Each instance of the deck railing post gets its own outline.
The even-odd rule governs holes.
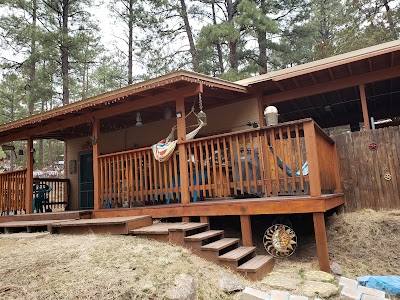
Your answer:
[[[31,214],[32,212],[33,190],[33,156],[34,152],[33,145],[33,139],[30,135],[27,139],[27,160],[26,164],[27,168],[26,173],[26,180],[25,201],[25,208],[26,214]]]
[[[98,210],[101,208],[100,189],[100,182],[99,163],[99,159],[98,157],[100,153],[99,144],[98,140],[100,133],[100,120],[97,118],[93,120],[92,129],[92,133],[93,155],[93,168],[94,190],[94,210]]]
[[[185,109],[184,96],[181,96],[176,99],[176,112],[180,113],[180,117],[177,117],[177,135],[178,141],[179,160],[180,184],[181,194],[181,198],[182,204],[186,204],[190,203],[189,183],[188,170],[188,163],[186,149],[186,144],[180,144],[179,142],[186,141],[186,130]]]
[[[308,162],[309,172],[310,196],[321,196],[321,182],[319,165],[317,149],[317,143],[315,125],[313,120],[304,123],[303,127],[304,131],[304,135],[306,148],[306,157]]]

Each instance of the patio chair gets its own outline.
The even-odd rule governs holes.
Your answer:
[[[32,210],[33,214],[36,210],[36,213],[50,212],[52,211],[49,205],[50,201],[49,200],[49,194],[52,189],[53,188],[47,185],[48,184],[41,183],[37,183],[33,185],[33,193]],[[47,204],[47,208],[45,208],[46,206]]]

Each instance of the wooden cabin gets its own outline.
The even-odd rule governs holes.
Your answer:
[[[49,206],[62,206],[68,203],[68,210],[93,209],[94,218],[149,215],[153,218],[179,217],[186,221],[195,216],[206,222],[212,216],[240,216],[243,245],[252,245],[251,215],[312,213],[320,268],[326,271],[330,271],[324,216],[324,212],[344,204],[339,171],[338,155],[335,142],[322,128],[362,122],[366,130],[370,129],[371,105],[366,103],[371,91],[385,90],[393,106],[392,112],[398,111],[400,104],[391,93],[400,85],[400,41],[395,41],[235,82],[230,82],[187,71],[178,71],[61,107],[0,126],[0,144],[23,139],[27,141],[27,162],[25,170],[0,174],[0,204],[2,212],[35,213],[35,207],[32,203],[33,187],[33,139],[59,139],[66,143],[66,178],[46,180],[46,184],[54,186]],[[175,125],[177,144],[170,158],[165,163],[155,160],[151,146],[168,136]],[[263,111],[268,104],[278,107],[281,122],[275,125],[266,126]],[[193,107],[197,114],[201,108],[207,115],[207,124],[190,140],[186,136],[199,125],[198,118],[191,112]],[[386,107],[374,108],[373,114],[380,117],[389,111]]]

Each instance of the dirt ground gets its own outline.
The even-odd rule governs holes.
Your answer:
[[[188,250],[170,245],[129,236],[105,236],[87,235],[79,236],[49,235],[43,238],[31,239],[10,239],[0,238],[0,299],[162,299],[174,280],[175,275],[183,273],[193,276],[196,280],[198,299],[237,299],[238,296],[226,294],[219,289],[219,280],[221,274],[229,274],[241,281],[244,285],[262,289],[262,282],[251,282],[230,271],[191,254]],[[331,260],[339,264],[344,275],[353,278],[362,275],[399,275],[400,263],[398,248],[400,241],[400,211],[376,212],[368,209],[360,212],[335,215],[327,217],[327,228]],[[299,245],[294,255],[289,258],[276,260],[275,271],[291,269],[296,272],[318,269],[315,245],[311,234],[294,223],[294,229],[300,232],[298,238]],[[253,225],[259,229],[252,238],[259,243],[260,235],[266,225],[260,227],[256,219]],[[310,225],[305,220],[304,229]],[[259,253],[266,253],[260,246]],[[239,234],[233,230],[226,233]]]

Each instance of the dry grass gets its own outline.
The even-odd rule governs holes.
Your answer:
[[[238,299],[233,295],[228,295],[219,290],[219,278],[223,272],[239,278],[243,284],[264,290],[269,289],[261,283],[252,283],[226,269],[205,261],[191,254],[188,250],[170,245],[129,236],[103,236],[89,235],[79,236],[51,235],[40,239],[0,239],[0,299],[163,299],[166,290],[172,285],[175,275],[185,273],[194,277],[197,283],[198,299]],[[356,213],[350,213],[328,218],[328,238],[331,258],[339,263],[345,275],[353,278],[360,275],[389,275],[398,274],[400,263],[397,250],[400,243],[400,211],[380,212],[367,210]],[[299,247],[291,258],[277,260],[274,271],[300,274],[305,271],[318,269],[315,244],[312,236],[299,237]]]
[[[207,262],[191,254],[188,250],[162,243],[137,238],[130,236],[98,236],[94,235],[74,236],[51,235],[43,238],[35,239],[0,239],[0,299],[162,299],[167,288],[171,286],[175,275],[182,273],[189,274],[195,278],[197,283],[198,299],[234,299],[232,295],[227,295],[218,288],[220,273],[229,273],[233,276],[237,276],[228,270]],[[251,285],[245,280],[240,278],[244,284]]]
[[[338,216],[331,217],[328,221],[328,234],[329,248],[332,260],[339,262],[344,272],[347,276],[354,277],[364,275],[398,275],[400,268],[400,255],[399,251],[400,239],[400,210],[395,210],[386,212],[382,211],[378,212],[371,210],[364,210],[359,212],[342,214]]]

